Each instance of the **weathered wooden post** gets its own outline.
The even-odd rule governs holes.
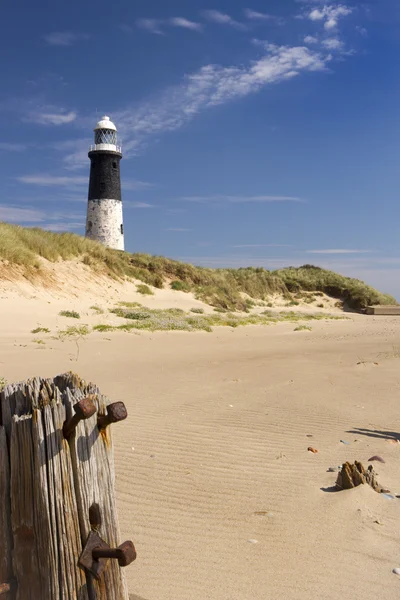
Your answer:
[[[6,600],[128,600],[128,592],[121,567],[129,565],[137,556],[132,542],[121,544],[115,503],[113,451],[109,424],[127,417],[123,403],[110,404],[95,385],[86,383],[73,373],[67,373],[52,380],[36,378],[18,384],[6,386],[0,394],[0,594]]]

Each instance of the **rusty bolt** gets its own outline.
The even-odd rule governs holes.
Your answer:
[[[123,420],[127,418],[127,411],[125,406],[123,402],[118,402],[107,405],[107,415],[98,415],[97,424],[99,429],[104,429],[109,425]]]
[[[85,398],[73,406],[75,413],[70,420],[65,422],[63,428],[63,434],[66,439],[68,439],[72,436],[74,432],[76,427],[80,421],[88,419],[96,413],[96,408],[92,399],[90,398]]]
[[[132,563],[136,558],[136,551],[134,545],[131,541],[126,541],[117,548],[95,548],[92,552],[93,559],[98,560],[102,558],[106,558],[117,559],[119,563],[120,567],[125,567]]]
[[[7,593],[11,591],[11,585],[7,583],[4,583],[0,584],[0,595],[6,594]]]

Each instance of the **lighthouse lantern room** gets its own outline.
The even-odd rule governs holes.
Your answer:
[[[98,241],[108,247],[124,251],[123,215],[122,208],[120,174],[120,161],[122,157],[121,147],[117,145],[117,129],[108,116],[103,116],[94,129],[94,144],[90,146],[88,155],[91,162],[86,227],[86,237]]]

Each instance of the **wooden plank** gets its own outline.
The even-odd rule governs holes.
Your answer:
[[[0,558],[0,584],[8,584],[13,580],[12,557],[12,542],[11,519],[9,459],[5,428],[0,425],[0,547],[1,551]],[[2,594],[2,599],[7,600],[14,600],[15,595],[12,591]]]
[[[25,383],[22,391],[25,398],[25,408],[30,407],[31,414],[13,417],[11,431],[11,476],[12,526],[14,541],[13,563],[18,585],[16,600],[89,600],[85,573],[77,565],[82,548],[69,444],[62,437],[62,428],[65,418],[65,410],[61,396],[52,381],[36,378]],[[12,400],[18,396],[14,387],[11,391]],[[18,408],[18,404],[14,402],[14,408]]]
[[[101,517],[101,524],[95,529],[102,539],[112,547],[116,547],[123,541],[120,537],[115,499],[115,484],[114,461],[111,437],[111,426],[100,432],[97,426],[97,414],[89,419],[78,424],[75,435],[70,442],[76,489],[81,531],[84,544],[92,528],[89,519],[89,509],[97,503]],[[71,380],[70,374],[56,378],[57,385],[64,393],[63,400],[66,407],[67,419],[73,414],[72,408],[75,403],[90,395],[98,409],[98,414],[105,414],[109,400],[101,394],[98,388],[91,384],[86,385],[82,380]],[[106,568],[99,581],[92,579],[93,590],[91,598],[98,600],[128,600],[128,591],[123,571],[116,560],[109,560]]]

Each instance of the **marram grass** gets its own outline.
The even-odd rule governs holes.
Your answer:
[[[379,292],[361,281],[343,276],[330,271],[309,265],[298,268],[291,267],[271,272],[263,268],[213,269],[198,267],[161,257],[144,254],[130,254],[106,248],[96,242],[71,233],[55,233],[35,228],[25,228],[0,222],[0,259],[7,264],[19,266],[28,278],[39,278],[45,275],[41,258],[54,262],[76,258],[94,272],[105,274],[115,279],[132,278],[152,287],[161,288],[168,285],[178,291],[193,292],[195,297],[220,310],[249,312],[251,301],[268,301],[272,294],[282,294],[295,305],[294,295],[304,292],[324,293],[345,302],[349,308],[358,310],[373,304],[398,304],[393,297]]]

